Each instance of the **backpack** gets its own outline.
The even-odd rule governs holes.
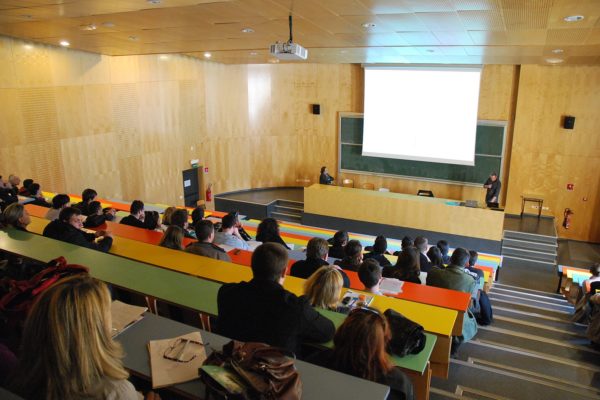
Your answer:
[[[247,389],[245,393],[231,396],[225,387],[218,387],[219,383],[213,380],[206,374],[202,374],[203,381],[207,384],[207,387],[227,398],[271,400],[279,399],[286,400],[300,400],[302,392],[302,386],[299,374],[294,365],[295,356],[285,350],[262,343],[250,342],[245,343],[233,340],[224,346],[221,352],[215,351],[206,359],[203,365],[212,365],[224,367],[228,372],[234,372]]]
[[[475,315],[478,324],[484,326],[491,324],[493,321],[493,312],[490,300],[486,292],[484,291],[480,291],[479,298],[479,312]]]
[[[398,312],[391,309],[384,311],[384,315],[388,322],[392,335],[392,337],[388,345],[388,352],[396,355],[402,357],[408,354],[416,354],[423,350],[426,341],[426,337],[423,332],[424,328],[420,325],[407,318]]]

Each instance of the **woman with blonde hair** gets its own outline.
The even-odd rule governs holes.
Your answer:
[[[164,228],[165,228],[171,225],[171,217],[173,213],[177,208],[173,206],[166,208],[163,213],[161,222]]]
[[[167,229],[164,233],[159,244],[159,246],[177,250],[183,250],[183,243],[184,233],[182,228],[178,226],[172,225],[167,228]]]
[[[11,390],[26,399],[45,399],[49,400],[70,399],[139,399],[133,386],[127,379],[129,375],[122,363],[123,352],[120,345],[112,340],[111,333],[112,327],[109,292],[105,284],[92,278],[86,274],[79,274],[61,280],[42,293],[33,306],[24,327],[21,355],[10,386]]]
[[[2,214],[1,220],[3,225],[7,225],[19,230],[26,231],[27,225],[30,225],[31,219],[27,211],[23,205],[17,203],[13,203],[6,208]]]
[[[306,299],[312,306],[330,310],[339,311],[337,306],[341,296],[341,292],[343,285],[343,277],[335,266],[323,266],[316,271],[306,280],[304,290]]]

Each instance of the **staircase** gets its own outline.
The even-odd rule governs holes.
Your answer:
[[[269,216],[278,220],[281,220],[298,223],[301,223],[302,219],[303,209],[304,204],[303,202],[287,200],[276,200],[276,202],[269,206]]]
[[[528,266],[545,267],[549,269],[554,269],[557,263],[558,249],[558,238],[552,221],[545,221],[530,217],[526,217],[518,221],[519,225],[512,223],[505,223],[505,227],[503,235],[501,254],[503,258],[503,263],[517,263],[521,266]],[[547,225],[543,229],[539,229],[541,224]]]
[[[585,327],[571,324],[572,307],[561,295],[497,283],[489,294],[494,312],[494,321],[490,326],[481,327],[472,341],[463,344],[459,349],[457,357],[452,359],[448,380],[433,377],[430,399],[435,400],[449,399],[532,400],[568,400],[600,399],[600,352],[591,347],[585,335]]]

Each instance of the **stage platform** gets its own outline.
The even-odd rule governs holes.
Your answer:
[[[269,217],[292,222],[301,222],[303,210],[304,187],[281,187],[279,188],[262,188],[223,193],[215,195],[215,210],[228,212],[236,210],[249,218],[262,220],[263,219]]]

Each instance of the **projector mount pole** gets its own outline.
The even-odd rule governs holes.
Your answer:
[[[289,21],[289,39],[288,44],[292,44],[293,43],[292,28],[292,15],[291,12],[288,19]]]

